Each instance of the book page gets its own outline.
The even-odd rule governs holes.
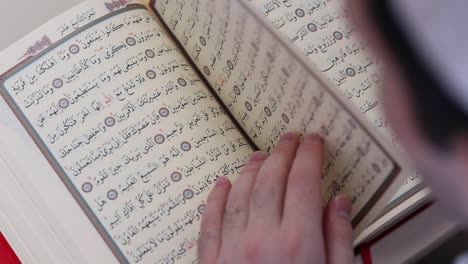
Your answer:
[[[287,37],[291,45],[300,50],[303,56],[307,57],[332,84],[354,105],[358,108],[362,115],[370,121],[378,131],[398,146],[399,139],[393,132],[383,113],[383,104],[380,97],[381,83],[381,73],[384,67],[375,56],[371,55],[367,47],[367,43],[360,39],[355,27],[349,21],[349,14],[345,0],[300,0],[296,1],[258,0],[250,0],[251,5],[271,22],[276,29]],[[415,169],[409,175],[392,201],[396,201],[419,189],[422,185],[422,179]]]
[[[196,261],[196,246],[198,242],[199,225],[206,197],[212,185],[220,176],[235,177],[253,152],[251,147],[187,61],[149,11],[137,1],[116,1],[111,4],[96,0],[87,3],[80,7],[84,12],[77,16],[56,20],[0,54],[5,65],[0,66],[1,93],[49,162],[121,262],[126,263],[190,263]],[[39,40],[37,45],[29,43],[31,39]]]
[[[154,8],[181,44],[234,116],[254,142],[264,151],[270,151],[282,134],[288,131],[295,131],[299,133],[318,132],[326,139],[326,162],[323,174],[322,194],[326,203],[339,192],[348,195],[353,204],[353,224],[357,225],[369,211],[372,206],[399,171],[400,167],[367,130],[314,75],[311,71],[280,42],[275,35],[259,22],[240,1],[231,0],[217,1],[169,1],[154,1]]]
[[[46,263],[50,264],[75,263],[98,263],[102,264],[115,263],[117,260],[78,204],[51,167],[1,96],[0,97],[0,162],[4,162],[7,170],[1,170],[0,177],[0,207],[5,211],[4,216],[10,224],[3,234],[11,241],[18,241],[12,244],[13,249],[23,263]]]

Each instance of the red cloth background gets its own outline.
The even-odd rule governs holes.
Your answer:
[[[21,264],[21,263],[14,251],[12,249],[7,241],[4,236],[0,233],[0,263],[3,264]]]

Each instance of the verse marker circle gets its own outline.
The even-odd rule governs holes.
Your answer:
[[[228,59],[227,64],[228,68],[231,70],[235,69],[234,68],[234,64],[229,60]]]
[[[241,93],[241,92],[240,88],[236,85],[237,86],[234,86],[233,90],[236,95],[240,95]]]
[[[68,99],[64,98],[63,98],[59,100],[59,104],[58,102],[60,108],[64,109],[68,108],[70,104]]]
[[[202,215],[204,211],[205,208],[205,204],[200,204],[202,205],[199,205],[197,209],[200,215],[201,214]]]
[[[356,75],[356,71],[352,68],[347,68],[346,70],[346,74],[351,77],[354,77]]]
[[[179,78],[178,81],[179,85],[183,86],[183,87],[187,86],[187,81],[185,79],[181,78]]]
[[[145,52],[145,55],[150,58],[154,58],[155,56],[155,55],[154,51],[153,51],[149,49],[148,48]]]
[[[203,45],[201,46],[206,46],[207,42],[206,44],[206,39],[202,36],[200,36],[200,40],[199,38],[201,44]]]
[[[110,200],[116,200],[118,196],[118,195],[117,191],[112,189],[113,190],[109,190],[107,193],[107,198]]]
[[[126,43],[130,46],[135,46],[136,44],[136,40],[134,38],[130,37],[129,36],[126,40]]]
[[[272,114],[271,109],[269,107],[265,107],[264,110],[265,114],[270,117]]]
[[[311,32],[316,32],[318,28],[317,27],[314,23],[310,23],[307,25],[307,29]]]
[[[253,110],[253,108],[250,102],[245,102],[245,106],[246,108],[249,112]]]
[[[75,54],[74,55],[79,53],[80,51],[80,49],[78,45],[74,44],[69,47],[69,51],[71,54]]]
[[[192,199],[193,198],[195,194],[194,193],[191,189],[187,189],[183,191],[183,197],[188,200]]]
[[[165,117],[169,116],[170,113],[168,109],[163,107],[163,109],[162,107],[159,111],[159,115],[163,117]]]
[[[171,175],[171,180],[175,182],[179,182],[182,178],[182,176],[180,172],[173,172]]]
[[[204,66],[204,73],[209,76],[211,74],[210,69],[206,66]]]
[[[90,193],[93,189],[93,185],[89,182],[84,182],[86,183],[83,183],[82,187],[82,191],[86,193]]]
[[[58,78],[57,78],[53,80],[52,84],[54,88],[58,89],[62,87],[63,85],[64,84],[62,79]]]
[[[162,144],[164,143],[166,139],[165,139],[164,135],[160,134],[158,134],[154,137],[154,141],[158,144]]]
[[[146,73],[147,78],[151,79],[152,80],[156,78],[156,73],[152,70],[148,70]]]
[[[107,127],[111,127],[115,125],[116,122],[114,118],[112,117],[107,117],[104,121],[104,122]]]
[[[287,115],[283,113],[282,116],[283,121],[288,124],[290,121],[288,116]]]
[[[297,16],[301,18],[305,16],[305,13],[303,9],[298,8],[298,10],[297,8],[295,12],[296,16]]]
[[[343,34],[341,32],[337,31],[336,30],[333,34],[333,37],[338,40],[344,39],[343,38]]]
[[[189,142],[185,141],[181,143],[181,149],[186,152],[191,150],[191,144]]]

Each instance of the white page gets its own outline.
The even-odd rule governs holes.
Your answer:
[[[398,137],[393,132],[389,123],[386,119],[380,94],[382,87],[381,79],[382,72],[385,68],[376,56],[371,53],[366,42],[360,36],[358,31],[349,20],[349,11],[347,7],[348,2],[344,0],[325,1],[321,0],[304,0],[292,1],[250,0],[251,5],[263,16],[280,32],[288,38],[290,44],[319,69],[342,94],[362,113],[386,139],[398,145]],[[415,169],[408,176],[395,196],[389,203],[389,207],[391,207],[423,187],[422,178]]]
[[[185,262],[195,260],[199,226],[205,198],[212,184],[221,176],[236,177],[252,150],[221,107],[152,17],[141,5],[115,3],[111,6],[103,1],[92,1],[82,8],[84,12],[73,10],[79,14],[51,23],[41,31],[30,35],[30,39],[40,39],[39,44],[28,48],[29,40],[23,40],[2,54],[4,60],[13,62],[26,60],[11,70],[3,65],[3,93],[40,148],[112,249],[122,262],[145,263],[170,259]]]

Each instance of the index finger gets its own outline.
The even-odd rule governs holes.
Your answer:
[[[297,151],[296,157],[293,163],[288,179],[285,199],[284,204],[283,224],[292,224],[302,226],[312,232],[317,235],[322,233],[322,220],[323,206],[321,192],[321,179],[323,164],[323,142],[319,135],[310,134],[305,136]]]

